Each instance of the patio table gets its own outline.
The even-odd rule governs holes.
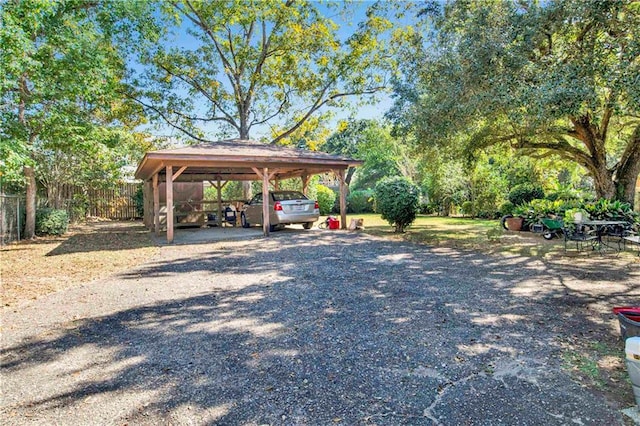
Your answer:
[[[579,225],[591,228],[595,233],[595,239],[593,244],[594,248],[602,252],[610,249],[616,252],[620,252],[620,242],[618,242],[618,247],[614,247],[604,241],[603,236],[612,235],[620,237],[621,241],[624,234],[625,227],[628,226],[628,222],[619,220],[586,220],[579,222]]]

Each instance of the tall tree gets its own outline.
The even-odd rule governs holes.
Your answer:
[[[448,143],[464,134],[467,153],[496,143],[507,143],[524,151],[558,155],[582,166],[593,179],[598,197],[615,198],[633,203],[636,183],[640,168],[640,2],[613,0],[553,0],[548,2],[499,0],[491,2],[452,1],[441,7],[434,3],[423,9],[419,16],[429,29],[407,33],[403,59],[405,76],[396,85],[397,102],[392,113],[398,123],[416,131],[423,141]]]
[[[390,28],[389,21],[379,15],[378,5],[374,4],[369,9],[364,20],[350,37],[341,40],[337,23],[320,11],[318,3],[307,1],[228,1],[200,2],[189,0],[160,2],[162,14],[150,15],[159,21],[158,28],[173,20],[175,32],[182,37],[177,42],[169,37],[170,31],[151,49],[145,49],[139,57],[141,72],[134,83],[140,90],[137,99],[158,117],[197,141],[208,141],[213,131],[248,139],[256,126],[268,126],[276,130],[270,142],[276,143],[291,135],[313,116],[332,107],[340,107],[346,98],[358,95],[371,95],[386,86],[379,70],[389,62],[383,59],[380,34]],[[330,4],[321,6],[327,10],[334,10]]]
[[[340,122],[338,129],[321,145],[320,149],[326,152],[363,160],[364,164],[356,170],[353,166],[347,170],[345,180],[349,185],[354,175],[356,176],[355,187],[365,189],[374,187],[377,181],[390,176],[403,176],[414,181],[417,173],[415,157],[411,151],[411,146],[400,139],[391,136],[390,126],[376,120],[360,119]]]
[[[13,164],[22,162],[26,189],[26,211],[25,238],[33,237],[35,228],[36,186],[36,170],[41,149],[55,150],[62,146],[70,146],[77,140],[85,140],[95,126],[101,126],[113,120],[113,107],[122,104],[116,100],[123,64],[116,52],[98,29],[94,13],[96,4],[80,0],[62,0],[54,2],[45,0],[11,0],[3,3],[1,11],[0,42],[0,96],[2,104],[0,111],[0,135],[2,152],[13,159]]]

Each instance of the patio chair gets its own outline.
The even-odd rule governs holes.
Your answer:
[[[639,246],[638,247],[638,256],[640,256],[640,236],[634,233],[633,234],[629,234],[622,237],[622,238],[625,243],[625,249],[626,247],[626,242],[630,242],[631,244]]]
[[[601,235],[605,236],[609,241],[613,238],[617,238],[616,242],[617,242],[619,249],[625,249],[626,245],[627,237],[633,236],[636,234],[633,230],[632,224],[628,223],[625,223],[620,225],[608,226]],[[629,240],[633,242],[633,239]]]
[[[595,249],[599,239],[598,235],[592,230],[580,224],[575,224],[575,226],[563,226],[562,230],[564,235],[565,251],[566,253],[568,244],[575,243],[577,252],[582,250],[586,242],[590,244],[592,250]]]

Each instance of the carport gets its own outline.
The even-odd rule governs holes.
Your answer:
[[[174,184],[180,182],[209,182],[217,189],[218,201],[218,218],[222,217],[221,204],[221,189],[228,181],[249,181],[262,180],[263,199],[268,199],[269,186],[272,182],[275,188],[280,180],[300,177],[305,194],[311,176],[331,172],[337,177],[339,184],[339,199],[342,230],[346,228],[346,196],[347,188],[345,180],[347,168],[361,165],[362,161],[325,153],[264,144],[250,140],[232,139],[178,148],[147,152],[138,167],[134,177],[145,181],[145,217],[147,217],[147,206],[153,211],[152,228],[156,233],[160,233],[160,184],[165,182],[166,198],[166,232],[167,242],[173,242],[174,226],[174,207],[173,202]],[[263,234],[269,236],[269,203],[263,203]]]

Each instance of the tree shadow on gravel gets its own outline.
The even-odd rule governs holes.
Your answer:
[[[125,309],[112,315],[79,320],[2,350],[3,412],[9,424],[26,416],[42,424],[63,418],[65,423],[107,423],[290,424],[391,424],[475,423],[566,424],[582,412],[582,424],[620,423],[619,415],[605,404],[603,399],[571,381],[563,372],[561,355],[567,340],[590,339],[615,344],[617,337],[611,328],[612,315],[593,308],[600,303],[623,304],[639,295],[636,271],[615,269],[605,262],[595,265],[559,265],[513,256],[488,256],[445,248],[432,248],[353,234],[305,233],[247,242],[231,243],[165,262],[148,264],[120,277],[137,286],[142,276],[146,285],[188,286],[196,280],[210,282],[209,290],[201,294]],[[622,402],[632,403],[631,391],[621,384],[610,391],[624,394]],[[526,422],[516,416],[526,411]]]
[[[120,221],[113,224],[106,222],[106,225],[89,227],[85,230],[81,230],[61,241],[59,245],[49,252],[46,256],[52,256],[76,253],[86,253],[98,251],[127,250],[154,246],[149,231],[140,224],[136,222],[129,224],[124,224]]]

